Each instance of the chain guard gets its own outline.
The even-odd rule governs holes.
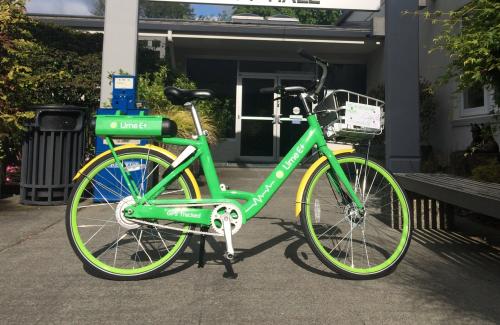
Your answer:
[[[171,226],[162,225],[157,223],[150,222],[138,219],[125,219],[129,223],[133,223],[136,227],[131,229],[137,228],[141,225],[145,225],[161,229],[173,230],[178,232],[191,234],[213,236],[220,237],[224,237],[224,232],[222,227],[214,227],[214,224],[220,224],[214,220],[218,220],[221,221],[220,225],[222,225],[222,219],[220,219],[221,215],[216,212],[223,208],[229,210],[230,214],[233,210],[235,212],[237,217],[232,219],[232,234],[236,233],[241,229],[242,223],[242,214],[240,210],[236,205],[230,204],[224,204],[216,206],[212,213],[212,231],[190,230],[186,230],[182,228]],[[198,207],[203,206],[213,206],[213,204],[191,204],[189,205],[183,205],[183,207],[189,207],[194,206]],[[178,205],[167,206],[170,207],[177,207]],[[214,215],[219,215],[219,217],[214,218]]]

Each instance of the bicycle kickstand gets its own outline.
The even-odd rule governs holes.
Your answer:
[[[200,240],[199,252],[198,261],[198,268],[203,268],[205,264],[205,249],[206,235],[201,235]],[[205,228],[205,227],[200,230],[204,231],[208,231],[208,228]]]

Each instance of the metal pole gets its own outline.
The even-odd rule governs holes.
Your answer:
[[[136,74],[137,53],[139,0],[106,0],[105,20],[104,29],[104,39],[102,63],[101,88],[101,108],[110,103],[112,90],[109,77],[110,74],[122,72],[132,75]]]
[[[393,172],[418,172],[420,168],[420,134],[419,105],[419,21],[417,16],[401,14],[405,10],[412,12],[418,10],[418,0],[386,0],[386,24],[385,57],[386,119],[386,166]]]

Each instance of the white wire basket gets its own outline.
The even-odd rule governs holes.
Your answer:
[[[343,143],[358,143],[370,140],[383,132],[385,121],[384,102],[378,99],[342,89],[334,91],[330,94],[315,108],[315,112],[322,127],[327,140]]]

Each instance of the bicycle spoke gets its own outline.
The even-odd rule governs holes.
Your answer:
[[[116,176],[112,173],[109,170],[109,168],[104,170],[120,185],[120,189],[124,189],[129,193],[126,193],[130,195],[131,193],[130,189],[124,186],[123,181],[123,176],[120,172],[120,180],[118,180]],[[119,197],[123,195],[123,194],[118,194],[117,192],[113,192]],[[124,168],[126,168],[125,165]],[[133,182],[133,180],[130,181]],[[121,192],[123,193],[123,191]]]
[[[102,225],[88,240],[84,243],[86,245],[101,231],[104,227],[106,225]],[[111,217],[110,219],[112,219]]]
[[[94,221],[98,221],[108,223],[113,223],[117,224],[117,222],[113,220],[114,221],[108,220],[107,221],[105,220],[89,217],[83,216],[80,218],[85,219],[91,220]],[[112,219],[114,218],[109,218]]]
[[[117,265],[116,264],[116,260],[118,251],[118,244],[125,236],[126,238],[127,233],[125,233],[122,237],[118,238],[115,244],[115,248],[114,261],[113,266]],[[120,227],[118,227],[117,238],[119,235],[120,231]]]
[[[346,237],[350,235],[355,228],[351,228],[351,230],[341,239],[339,243],[343,241]],[[338,247],[338,243],[329,253],[331,254],[334,249]]]
[[[363,204],[367,202],[369,198],[370,193],[376,178],[378,175],[378,173],[375,173],[375,176],[373,178],[370,186],[367,193],[366,192],[366,196],[363,202]]]
[[[155,228],[157,232],[159,237],[167,251],[170,252],[170,251],[163,238],[161,235],[160,231],[159,231],[156,226]]]
[[[132,233],[133,237],[136,239],[138,244],[146,255],[150,261],[152,264],[153,262],[153,261],[149,255],[140,241],[140,240],[137,239],[136,235]],[[142,235],[142,230],[141,232],[141,237]]]
[[[103,189],[108,191],[110,192],[119,198],[124,196],[113,190],[105,185],[94,179],[89,182],[92,184],[93,188],[97,190],[101,196],[106,202],[106,203],[110,204],[109,202],[99,189],[94,183],[98,183]],[[89,190],[85,190],[89,193],[90,195],[90,191]]]
[[[352,226],[352,222],[350,222],[351,230],[350,240],[351,256],[351,267],[354,267],[354,257],[353,240],[353,232],[354,228]]]
[[[342,221],[346,221],[343,217],[341,220],[336,223],[336,224],[332,226],[326,231],[322,234],[317,237],[318,239],[320,238],[329,231],[334,228],[338,226]]]
[[[366,241],[365,232],[365,221],[363,221],[363,226],[361,230],[362,231],[363,243],[365,250],[366,257],[367,261],[367,266],[370,267],[370,265],[368,253]]]
[[[78,225],[78,228],[85,228],[100,227],[109,227],[113,225],[108,225],[104,224],[102,225]]]

